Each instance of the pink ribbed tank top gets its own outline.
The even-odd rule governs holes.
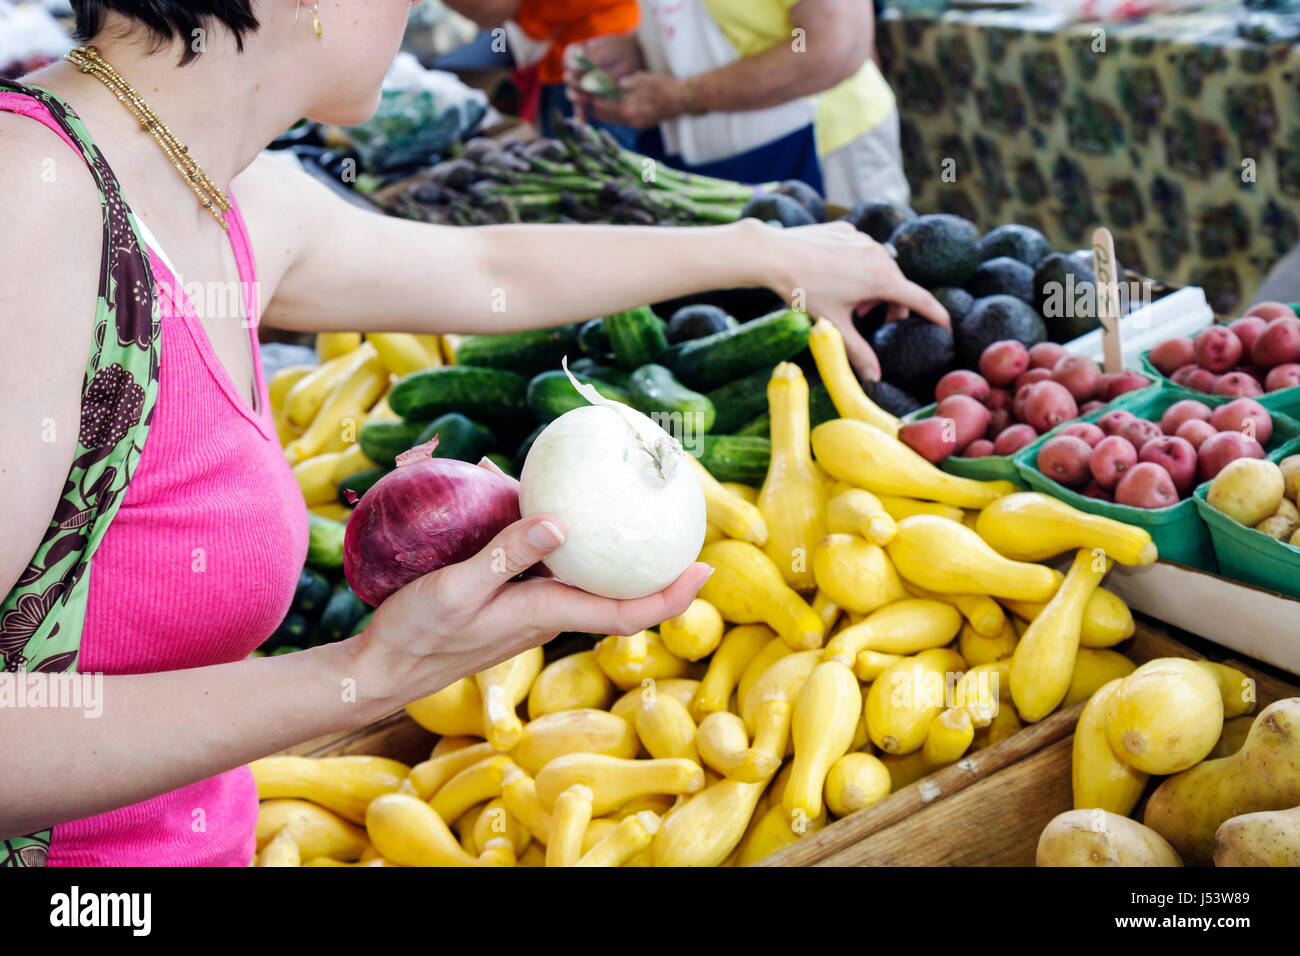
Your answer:
[[[149,250],[161,312],[160,382],[154,415],[138,467],[119,509],[91,563],[88,603],[78,666],[80,673],[131,674],[183,669],[243,659],[273,631],[288,610],[307,549],[306,505],[279,446],[257,347],[257,286],[251,246],[237,207],[228,216],[229,234],[244,289],[259,407],[254,412],[217,358],[193,305],[176,286],[176,278],[154,249]],[[258,795],[248,768],[242,767],[133,805],[53,827],[48,865],[247,865],[253,854]],[[0,110],[28,115],[65,136],[42,106],[19,94],[0,94]]]

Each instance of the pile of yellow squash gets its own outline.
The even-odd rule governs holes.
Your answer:
[[[327,518],[346,521],[351,509],[337,500],[338,483],[360,471],[375,467],[356,442],[361,423],[371,418],[399,418],[388,406],[387,393],[393,382],[412,371],[446,364],[451,346],[442,336],[398,333],[374,333],[363,338],[359,332],[318,333],[316,341],[318,365],[292,365],[279,370],[268,382],[268,393],[277,433],[310,510]]]
[[[648,632],[603,637],[590,648],[547,663],[536,648],[407,706],[411,718],[441,737],[428,759],[412,768],[382,757],[268,758],[252,765],[264,803],[257,833],[262,865],[746,865],[1018,730],[1134,671],[1135,664],[1111,648],[1135,631],[1130,610],[1100,583],[1113,563],[1145,564],[1157,557],[1148,533],[1001,482],[978,482],[945,474],[897,440],[898,422],[869,401],[850,371],[839,332],[823,319],[813,329],[810,348],[841,417],[809,431],[808,383],[793,363],[777,365],[768,386],[773,458],[762,489],[716,482],[701,467],[710,527],[700,558],[716,569],[686,613]],[[1065,575],[1038,562],[1076,551]]]

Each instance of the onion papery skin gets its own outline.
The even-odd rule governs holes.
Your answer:
[[[457,459],[428,459],[401,465],[380,480],[359,500],[348,522],[344,542],[344,573],[354,592],[366,603],[375,607],[399,588],[423,575],[462,561],[481,551],[500,531],[520,518],[517,488],[509,479]]]

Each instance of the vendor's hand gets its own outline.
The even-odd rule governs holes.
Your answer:
[[[763,282],[787,300],[799,305],[814,317],[827,317],[842,333],[850,362],[862,379],[878,380],[882,372],[874,352],[853,324],[854,311],[864,312],[883,302],[890,304],[887,321],[895,321],[913,312],[945,328],[952,328],[947,310],[925,289],[906,279],[884,246],[844,222],[780,230],[769,226],[777,241],[776,264],[783,278],[773,281],[770,275]]]
[[[592,116],[601,122],[621,125],[637,129],[646,129],[656,126],[662,121],[682,115],[687,112],[687,95],[684,81],[669,75],[639,72],[618,81],[625,94],[620,98],[592,97],[589,106]]]
[[[625,34],[615,34],[596,37],[579,44],[568,44],[564,54],[565,67],[564,80],[571,100],[580,119],[585,122],[590,118],[593,95],[580,89],[579,84],[584,71],[577,63],[583,57],[618,81],[646,68],[636,31]]]
[[[383,692],[407,702],[434,692],[459,678],[472,675],[567,631],[607,634],[632,634],[683,613],[711,572],[707,564],[695,563],[662,592],[639,599],[617,600],[599,597],[542,576],[513,580],[539,563],[563,543],[563,530],[556,516],[539,515],[513,523],[470,559],[423,576],[400,589],[381,604],[370,627],[358,637],[358,657],[366,661],[365,670],[382,684]]]

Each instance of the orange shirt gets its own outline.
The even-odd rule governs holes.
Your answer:
[[[539,80],[544,84],[558,84],[563,82],[564,50],[569,43],[581,42],[598,36],[625,33],[635,29],[639,20],[637,0],[524,0],[513,20],[532,40],[551,40],[551,47],[539,66]]]

